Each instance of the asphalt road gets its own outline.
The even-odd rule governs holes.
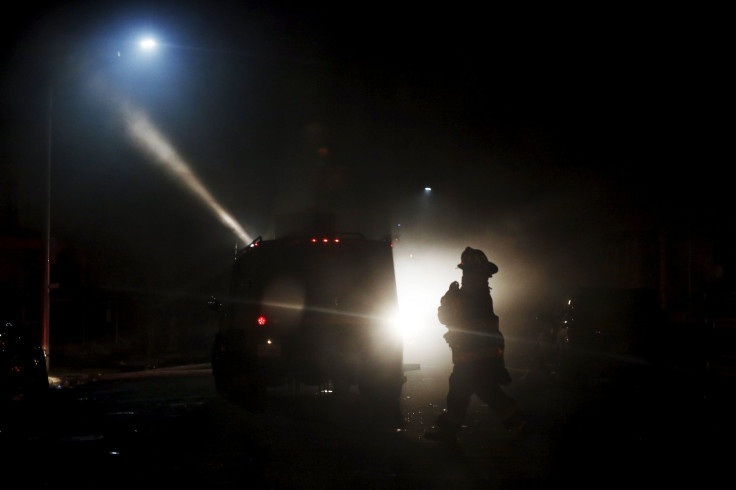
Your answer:
[[[522,440],[511,440],[488,408],[474,399],[458,447],[444,447],[421,438],[444,406],[447,374],[426,369],[408,372],[402,402],[406,426],[401,430],[375,423],[351,395],[341,398],[319,393],[316,387],[303,387],[298,394],[274,390],[269,408],[255,414],[218,396],[208,369],[194,369],[153,370],[142,373],[102,377],[93,382],[52,390],[43,405],[17,403],[4,410],[0,435],[3,483],[16,483],[26,488],[134,488],[142,485],[190,488],[418,488],[438,489],[459,488],[520,489],[562,485],[566,488],[611,487],[623,485],[694,483],[701,489],[724,479],[730,464],[731,425],[726,410],[716,407],[694,379],[680,373],[623,373],[574,386],[564,386],[537,370],[512,370],[515,380],[507,389],[527,411],[533,428]]]

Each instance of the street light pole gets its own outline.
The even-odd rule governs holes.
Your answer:
[[[43,313],[42,328],[42,347],[45,354],[47,372],[50,366],[50,291],[51,287],[50,280],[51,250],[51,170],[52,156],[53,84],[49,83],[48,93],[47,132],[46,195],[46,216],[45,239],[45,258],[44,271],[43,300],[42,309]]]
[[[46,175],[46,213],[45,236],[45,254],[44,275],[42,297],[42,347],[45,354],[47,371],[50,366],[51,349],[50,332],[51,323],[50,318],[51,305],[50,294],[52,288],[51,279],[51,210],[52,206],[51,201],[52,148],[53,144],[53,122],[54,100],[54,85],[56,81],[53,72],[49,77],[47,101],[47,130]],[[157,44],[154,38],[145,38],[139,42],[139,48],[145,51],[152,51],[156,49]]]

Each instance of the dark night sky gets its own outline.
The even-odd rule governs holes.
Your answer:
[[[107,282],[183,284],[207,269],[228,263],[236,238],[210,211],[131,145],[113,108],[87,88],[90,72],[103,77],[106,85],[143,107],[219,202],[254,236],[272,233],[272,213],[316,208],[339,211],[364,227],[363,219],[407,220],[406,235],[459,247],[486,227],[492,237],[512,238],[528,253],[565,247],[563,241],[582,228],[616,228],[619,222],[647,216],[670,220],[684,209],[696,213],[712,208],[713,185],[719,183],[709,146],[699,140],[713,125],[699,113],[710,97],[694,84],[716,71],[696,48],[697,35],[660,13],[638,10],[600,11],[559,8],[553,11],[489,7],[462,1],[441,8],[399,6],[385,2],[335,7],[328,2],[290,8],[287,2],[72,2],[6,19],[3,82],[3,158],[20,183],[18,198],[32,225],[44,222],[46,74],[64,72],[87,55],[96,63],[64,79],[56,88],[52,205],[54,236],[80,247]],[[166,45],[154,61],[138,63],[128,43],[143,26],[160,36]],[[430,219],[417,203],[425,184],[434,187]],[[318,155],[320,147],[330,150],[327,158]],[[123,57],[109,56],[120,48]]]

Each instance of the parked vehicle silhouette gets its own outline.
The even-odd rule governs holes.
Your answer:
[[[210,304],[222,311],[221,323],[212,349],[212,367],[217,389],[226,397],[236,399],[252,408],[262,407],[267,398],[267,388],[288,385],[318,385],[330,391],[345,393],[353,387],[378,410],[389,412],[391,417],[400,418],[400,394],[405,378],[403,371],[403,343],[392,318],[398,312],[398,304],[391,241],[369,239],[357,233],[311,233],[305,232],[271,240],[257,239],[236,255],[233,265],[229,295],[226,300],[213,299]]]

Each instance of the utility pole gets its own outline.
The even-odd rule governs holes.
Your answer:
[[[50,291],[51,287],[50,280],[51,252],[51,174],[52,152],[53,90],[53,85],[50,81],[48,90],[47,153],[46,176],[46,216],[45,239],[45,255],[42,309],[43,313],[42,328],[42,347],[45,354],[47,372],[50,366]]]

